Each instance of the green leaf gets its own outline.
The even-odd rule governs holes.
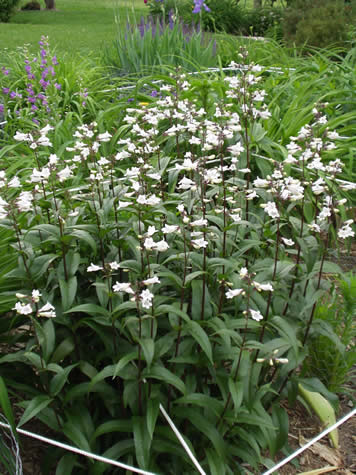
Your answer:
[[[133,431],[135,447],[137,461],[141,469],[147,469],[149,465],[150,455],[150,451],[151,439],[148,435],[147,430],[145,417],[136,417],[138,416],[132,418],[133,424]]]
[[[225,442],[216,427],[208,419],[203,417],[200,411],[193,409],[185,407],[175,408],[173,416],[176,414],[180,417],[182,417],[187,420],[191,423],[206,437],[210,440],[216,451],[218,456],[225,460],[227,448]]]
[[[60,362],[66,357],[74,350],[75,346],[74,341],[72,337],[68,337],[59,344],[53,354],[51,360],[51,362],[56,363]]]
[[[222,402],[217,400],[217,399],[207,395],[200,393],[192,393],[188,395],[175,400],[174,404],[191,404],[199,406],[204,408],[209,411],[213,411],[216,416],[220,416],[221,412],[222,412],[223,408]]]
[[[212,475],[225,475],[226,473],[226,465],[224,461],[218,455],[213,449],[205,449],[205,451],[208,461],[211,474]]]
[[[230,377],[228,381],[228,385],[231,396],[233,401],[235,414],[236,414],[241,405],[243,398],[243,386],[240,382],[236,382]]]
[[[62,389],[63,387],[66,383],[69,375],[71,371],[74,367],[78,366],[79,362],[69,366],[64,369],[60,372],[55,375],[50,382],[49,389],[49,391],[53,397],[57,395]]]
[[[162,366],[156,364],[149,369],[144,370],[142,376],[147,379],[151,378],[160,380],[177,388],[181,393],[185,394],[186,390],[184,382],[170,371]]]
[[[138,350],[134,350],[136,351],[127,354],[121,358],[120,359],[118,363],[116,364],[113,375],[113,378],[117,376],[126,366],[129,362],[138,358]]]
[[[195,271],[187,276],[185,280],[185,285],[186,287],[188,283],[192,281],[196,278],[204,274],[206,274],[206,272],[202,271]]]
[[[60,460],[57,466],[56,470],[55,475],[71,475],[72,472],[76,464],[77,458],[76,454],[70,453],[66,453]]]
[[[85,451],[91,452],[91,448],[89,442],[85,436],[85,435],[80,427],[70,421],[67,421],[63,427],[63,432],[67,438],[73,442],[77,447]]]
[[[15,423],[15,420],[10,401],[8,395],[7,389],[4,381],[2,377],[0,375],[0,405],[3,411],[4,415],[9,423],[11,427],[13,434],[17,435]]]
[[[74,307],[70,309],[63,313],[75,313],[79,312],[94,316],[99,315],[97,314],[110,317],[110,312],[106,309],[100,306],[93,304],[83,304]]]
[[[63,310],[64,311],[68,310],[74,301],[77,291],[77,278],[75,276],[68,278],[68,281],[63,280],[59,278],[59,282],[61,294]]]
[[[147,409],[146,420],[148,433],[151,439],[153,438],[154,431],[159,412],[159,400],[151,398],[148,401],[147,405]]]
[[[55,346],[55,336],[56,338],[54,326],[52,319],[48,319],[44,324],[42,327],[43,329],[43,333],[45,338],[44,353],[44,359],[48,362],[53,351]]]
[[[95,241],[91,235],[86,231],[78,229],[74,229],[76,230],[71,231],[70,236],[72,236],[78,238],[78,239],[83,241],[88,244],[91,248],[95,256],[97,249],[96,243]]]
[[[150,367],[154,356],[154,352],[155,348],[154,340],[150,338],[141,338],[140,340],[139,338],[139,343],[143,351],[144,357],[148,368]]]
[[[198,323],[194,321],[190,321],[189,323],[184,326],[184,329],[188,331],[191,336],[195,339],[202,349],[208,358],[211,364],[213,364],[212,349],[210,341],[206,333]]]
[[[20,427],[37,415],[40,411],[49,405],[54,399],[46,395],[39,395],[34,398],[30,401],[26,401],[28,404],[17,426]]]

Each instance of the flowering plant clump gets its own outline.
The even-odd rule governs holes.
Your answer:
[[[63,86],[57,81],[56,74],[56,69],[59,64],[55,55],[51,55],[47,37],[43,37],[39,43],[40,47],[40,55],[31,58],[25,51],[24,66],[25,76],[22,80],[26,83],[25,88],[23,82],[16,81],[12,85],[2,87],[2,102],[0,105],[0,109],[6,117],[10,118],[22,115],[31,117],[36,124],[40,123],[36,117],[42,116],[49,117],[58,104],[59,98],[58,93]],[[3,75],[11,80],[11,72],[9,68],[3,67],[1,71]]]
[[[136,464],[155,473],[187,473],[193,470],[191,462],[159,413],[161,403],[192,447],[202,467],[212,473],[241,473],[269,463],[264,457],[267,449],[271,457],[286,444],[288,417],[278,400],[293,393],[299,377],[295,371],[307,354],[309,333],[318,331],[314,321],[316,303],[329,288],[323,272],[339,272],[338,267],[325,259],[332,238],[347,239],[355,235],[342,185],[337,181],[343,162],[334,155],[343,139],[330,128],[324,104],[316,104],[309,121],[284,146],[267,139],[271,119],[261,66],[249,63],[244,52],[240,55],[247,68],[223,79],[204,80],[203,88],[180,72],[171,75],[150,103],[126,104],[121,123],[107,131],[99,121],[78,125],[70,140],[55,144],[55,132],[50,125],[35,132],[16,131],[14,140],[33,162],[13,176],[6,169],[1,172],[0,224],[13,233],[13,247],[18,256],[18,266],[7,274],[17,288],[9,332],[15,325],[26,347],[0,358],[0,365],[12,385],[11,364],[16,363],[22,389],[32,396],[20,404],[25,408],[20,424],[36,417],[80,447]],[[102,473],[101,464],[95,463],[91,470]],[[78,464],[78,473],[87,473],[88,468]],[[272,153],[261,156],[263,149]]]

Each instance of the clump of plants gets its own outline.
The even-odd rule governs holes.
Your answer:
[[[127,29],[118,29],[117,38],[112,48],[108,48],[105,53],[104,60],[116,74],[121,75],[135,74],[140,76],[167,71],[167,67],[174,67],[179,66],[188,71],[192,71],[217,65],[215,41],[202,31],[199,24],[186,24],[177,17],[171,10],[167,24],[163,18],[157,17],[142,18],[138,25],[127,24]]]
[[[278,402],[288,395],[292,400],[302,379],[297,372],[319,327],[315,319],[317,303],[330,290],[330,282],[324,278],[324,271],[338,273],[338,267],[326,260],[334,236],[346,241],[355,236],[343,185],[336,180],[343,168],[341,160],[332,156],[344,139],[331,129],[325,105],[317,103],[296,134],[281,145],[270,138],[272,119],[261,66],[248,62],[243,50],[240,59],[246,67],[231,63],[236,72],[228,76],[192,78],[179,71],[166,78],[155,95],[113,106],[117,119],[107,131],[105,110],[94,122],[82,123],[73,130],[61,123],[16,130],[1,173],[0,224],[12,235],[11,248],[18,264],[5,276],[12,285],[11,302],[1,320],[1,338],[8,348],[0,347],[1,375],[24,411],[19,426],[37,417],[61,438],[79,447],[157,473],[179,474],[194,470],[193,463],[167,423],[163,411],[167,411],[203,469],[215,474],[243,473],[266,466],[287,441],[288,415]],[[104,473],[108,467],[57,452],[56,466],[66,466],[66,473]]]
[[[319,303],[316,309],[315,331],[315,335],[311,335],[312,343],[309,348],[309,354],[305,361],[303,368],[303,372],[310,377],[314,376],[319,378],[329,390],[335,393],[339,393],[345,389],[345,385],[352,376],[352,370],[356,362],[356,349],[355,344],[356,328],[354,320],[355,311],[356,283],[355,276],[351,275],[345,275],[343,279],[335,282],[330,296],[324,298],[323,302]]]
[[[309,46],[321,48],[332,46],[346,46],[348,38],[348,33],[351,27],[354,17],[351,6],[347,6],[343,1],[325,1],[295,0],[286,11],[284,14],[284,36],[288,43],[294,43],[298,46]]]

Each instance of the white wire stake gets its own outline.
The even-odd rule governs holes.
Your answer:
[[[309,442],[287,457],[280,462],[272,468],[262,474],[263,475],[269,475],[273,473],[280,468],[295,458],[311,446],[333,430],[341,425],[356,414],[356,406],[352,411],[334,424],[326,429],[317,436],[309,441]]]
[[[129,470],[129,471],[143,475],[157,475],[152,472],[148,472],[111,459],[94,454],[77,448],[45,437],[16,427],[17,432],[24,435],[61,448],[84,456],[105,463]],[[0,422],[0,426],[10,429],[10,425]]]
[[[197,469],[201,475],[206,475],[206,473],[202,468],[192,452],[188,446],[180,433],[170,417],[169,416],[162,405],[161,403],[159,406],[160,410],[170,426],[188,455]]]

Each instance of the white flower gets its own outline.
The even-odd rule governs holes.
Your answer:
[[[266,188],[270,185],[269,184],[268,180],[263,179],[259,178],[258,178],[254,180],[253,185],[258,188]]]
[[[118,205],[117,209],[118,207],[118,209],[122,209],[127,207],[131,205],[131,203],[129,202],[124,202],[119,200]]]
[[[244,293],[244,289],[238,288],[240,289],[232,289],[227,291],[226,293],[226,297],[227,299],[231,299]]]
[[[275,203],[270,201],[265,204],[262,204],[260,205],[269,216],[274,219],[275,218],[279,218],[279,213]]]
[[[179,204],[177,207],[177,210],[182,213],[183,211],[184,213],[184,206],[183,204]]]
[[[202,218],[191,222],[191,226],[206,226],[208,223],[207,219]]]
[[[257,194],[255,190],[247,190],[246,194],[246,198],[247,200],[251,200],[257,196]]]
[[[156,226],[149,226],[147,231],[146,234],[149,237],[153,236],[157,231],[158,230],[154,227]]]
[[[104,269],[100,266],[96,265],[95,266],[92,262],[91,265],[87,267],[87,272],[94,272]]]
[[[162,252],[166,251],[169,247],[169,246],[166,241],[162,240],[155,243],[155,249],[160,252]]]
[[[59,172],[58,173],[57,175],[60,182],[62,182],[72,177],[73,175],[72,170],[67,166]]]
[[[291,239],[289,239],[282,237],[282,240],[285,245],[290,246],[294,245],[295,244],[293,240]]]
[[[141,303],[142,303],[142,307],[148,309],[152,307],[152,302],[154,295],[147,289],[143,291],[142,291],[140,295]]]
[[[312,223],[308,225],[309,229],[310,229],[315,232],[318,233],[320,233],[321,230],[319,225],[316,223]]]
[[[22,212],[26,212],[32,210],[32,205],[33,197],[31,193],[26,191],[22,191],[17,200],[17,205],[20,211]]]
[[[38,316],[43,317],[52,318],[56,317],[55,309],[53,305],[48,302],[47,302],[43,307],[38,310]]]
[[[228,151],[234,156],[238,156],[244,151],[244,147],[242,146],[240,142],[239,142],[234,145],[228,147]]]
[[[40,130],[40,135],[45,136],[43,135],[47,135],[48,132],[55,129],[53,128],[55,127],[53,127],[48,124],[46,126],[41,129]]]
[[[198,239],[192,240],[193,247],[198,248],[206,248],[208,244],[208,241],[207,241],[202,238],[200,239]]]
[[[39,302],[41,295],[42,295],[39,290],[33,290],[32,293],[32,301],[36,303]]]
[[[179,233],[180,231],[179,226],[177,225],[167,225],[167,224],[163,226],[161,230],[164,234]]]
[[[54,165],[58,162],[59,158],[54,154],[50,154],[49,159],[49,165]]]
[[[182,165],[176,164],[175,166],[177,170],[184,170],[189,171],[196,170],[198,165],[198,164],[196,161],[195,163],[189,158],[186,159],[185,158]]]
[[[259,321],[263,319],[263,315],[258,311],[252,310],[254,309],[249,309],[250,314],[252,319],[256,320],[254,321]]]
[[[348,237],[353,237],[355,236],[355,232],[352,229],[349,223],[348,223],[343,226],[343,227],[339,229],[338,233],[338,237],[342,239],[346,239]]]
[[[148,250],[154,249],[156,244],[154,240],[150,237],[147,237],[144,242],[144,248]]]
[[[253,281],[253,284],[257,291],[272,291],[274,290],[272,284],[270,283],[265,284],[261,284],[255,281]]]
[[[8,187],[11,188],[20,188],[22,186],[20,181],[18,177],[16,176],[12,178],[8,184]]]
[[[193,192],[196,188],[195,182],[186,177],[183,177],[178,184],[178,189],[187,190],[191,189]]]
[[[160,204],[161,199],[155,195],[151,195],[151,196],[147,198],[146,203],[148,205],[149,205],[153,206],[158,204],[159,202]]]
[[[143,284],[148,285],[154,285],[152,284],[160,283],[160,281],[158,277],[156,276],[154,276],[150,278],[143,281]]]
[[[230,216],[234,222],[235,223],[237,223],[241,221],[241,217],[240,214],[231,214]]]
[[[115,282],[117,283],[113,285],[113,291],[116,292],[125,292],[129,294],[134,294],[134,292],[132,288],[130,283],[123,283]]]
[[[33,311],[31,304],[24,304],[18,301],[13,309],[14,311],[15,309],[18,314],[27,315],[28,315],[34,312]]]
[[[239,274],[241,279],[246,278],[244,277],[248,276],[248,269],[246,267],[242,267]]]
[[[109,264],[111,270],[118,270],[120,268],[120,264],[115,261],[111,262]]]
[[[33,138],[31,134],[25,134],[18,131],[17,131],[14,137],[15,140],[18,141],[33,141]]]
[[[106,132],[101,134],[100,133],[97,137],[97,140],[101,142],[109,142],[112,136],[110,133]]]

